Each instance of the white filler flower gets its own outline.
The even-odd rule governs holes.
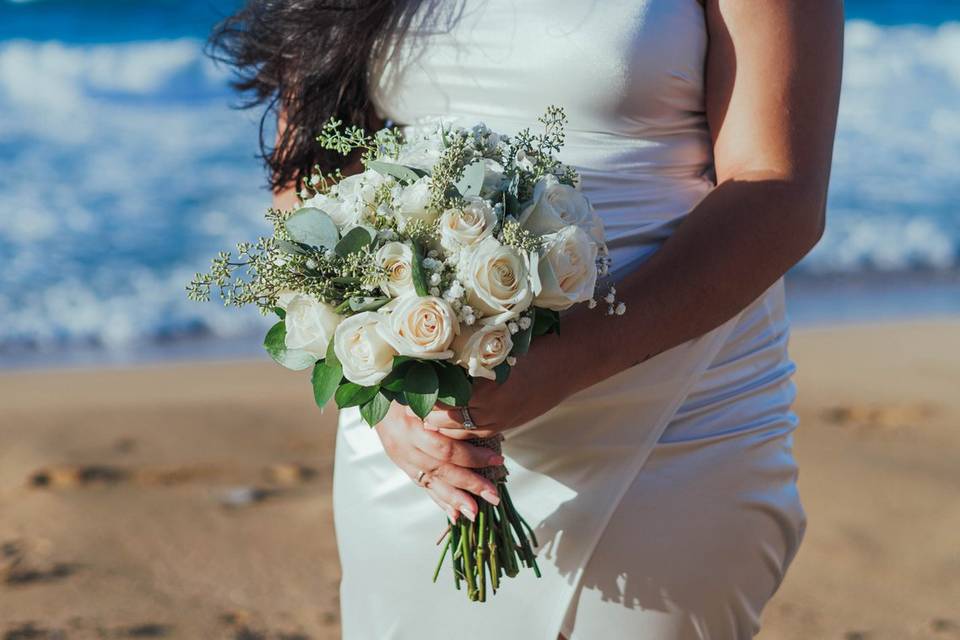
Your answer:
[[[495,325],[482,325],[475,329],[466,330],[453,341],[453,348],[455,353],[454,362],[467,370],[470,375],[495,380],[496,375],[493,369],[505,361],[513,347],[513,340],[505,323]]]
[[[585,231],[575,226],[570,226],[544,238],[547,242],[545,253],[539,260],[538,267],[541,289],[534,302],[538,306],[553,310],[562,311],[577,303],[589,301],[592,297],[596,286],[597,276],[596,260],[598,255],[598,246]]]
[[[440,360],[450,358],[453,354],[449,347],[459,331],[459,324],[456,318],[456,314],[449,303],[439,297],[431,296],[418,296],[414,293],[406,295],[394,301],[385,309],[389,311],[380,327],[380,332],[399,354],[412,357]]]
[[[382,336],[378,328],[385,318],[376,312],[362,312],[347,318],[340,323],[334,335],[334,351],[342,366],[344,375],[349,381],[365,386],[377,384],[390,373],[396,351]]]
[[[286,311],[285,322],[286,329],[285,344],[287,348],[305,351],[319,359],[324,358],[329,343],[343,317],[335,312],[333,307],[309,295],[285,291],[278,299],[278,306]]]

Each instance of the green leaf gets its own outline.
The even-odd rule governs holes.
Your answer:
[[[273,239],[277,246],[279,248],[286,253],[293,255],[301,255],[309,253],[299,244],[282,239]]]
[[[417,416],[423,419],[433,410],[438,398],[439,382],[437,372],[433,365],[423,362],[416,362],[410,366],[404,378],[404,396],[410,407]]]
[[[423,254],[417,242],[411,242],[410,246],[413,254],[411,275],[413,284],[417,294],[420,296],[425,296],[429,295],[426,277],[422,263],[423,259]]]
[[[313,366],[318,359],[307,351],[286,349],[285,340],[286,333],[285,322],[281,320],[272,327],[266,335],[263,343],[266,350],[272,359],[286,368],[293,370],[302,370]]]
[[[282,320],[284,320],[286,315],[286,311],[282,308],[278,307],[274,307],[273,312]]]
[[[505,362],[504,362],[494,368],[494,372],[496,376],[496,381],[498,384],[502,384],[507,381],[510,373],[511,367]]]
[[[467,166],[462,177],[455,185],[460,195],[464,198],[479,195],[484,182],[485,168],[483,160],[478,160]]]
[[[428,174],[426,172],[416,168],[401,165],[377,160],[371,160],[366,163],[367,168],[372,169],[385,176],[391,176],[402,182],[407,183],[415,182],[421,177]]]
[[[405,368],[402,370],[396,368],[380,382],[381,390],[387,390],[398,393],[403,391],[404,385]]]
[[[311,380],[313,388],[315,401],[318,406],[323,408],[335,394],[343,378],[342,371],[342,367],[339,362],[335,361],[331,364],[324,361],[318,361],[314,366]]]
[[[389,301],[389,298],[381,297],[363,297],[359,298],[351,298],[349,301],[349,306],[352,311],[357,313],[365,311],[372,311],[381,307]]]
[[[360,408],[360,414],[369,426],[374,427],[384,418],[388,411],[391,403],[389,399],[380,391],[374,395],[372,399],[363,404]]]
[[[339,359],[336,354],[334,341],[335,340],[331,339],[328,344],[324,360],[326,365],[330,367],[342,367]]]
[[[304,207],[293,213],[285,222],[285,227],[290,237],[295,241],[315,247],[334,248],[339,240],[339,235],[336,225],[328,215],[319,209],[311,207]]]
[[[517,356],[525,354],[528,352],[533,332],[533,325],[532,324],[526,329],[522,329],[512,336],[513,343],[513,347],[511,351],[511,355]]]
[[[464,369],[457,365],[442,365],[439,370],[438,401],[450,406],[461,407],[466,407],[472,394],[472,386]]]
[[[370,244],[373,240],[369,230],[363,227],[354,227],[343,236],[336,245],[334,250],[337,255],[343,257],[359,251]]]
[[[370,400],[378,393],[379,389],[378,385],[367,387],[356,384],[351,382],[347,382],[339,386],[334,395],[335,401],[339,408],[344,408],[362,405]]]
[[[560,321],[559,312],[552,310],[541,308],[534,308],[533,333],[534,336],[540,336],[548,334],[558,330]]]

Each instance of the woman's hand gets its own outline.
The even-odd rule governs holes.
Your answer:
[[[409,416],[404,406],[394,403],[384,419],[375,427],[389,458],[416,482],[421,470],[425,473],[420,483],[431,497],[447,514],[450,519],[455,522],[460,512],[472,521],[476,518],[478,507],[473,495],[478,495],[495,506],[500,501],[494,483],[469,469],[503,464],[503,457],[487,449],[456,440],[425,429],[419,418]]]
[[[453,439],[487,438],[506,430],[520,426],[549,411],[572,393],[570,377],[561,380],[556,376],[544,375],[543,371],[550,371],[553,363],[563,361],[564,343],[543,335],[527,354],[519,358],[507,381],[502,384],[480,378],[474,383],[472,395],[468,405],[468,412],[477,429],[467,430],[463,429],[463,413],[461,409],[438,405],[423,421],[423,428]],[[409,409],[405,408],[407,418],[421,422]]]

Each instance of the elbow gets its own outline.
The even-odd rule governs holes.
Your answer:
[[[784,225],[783,236],[789,243],[789,252],[797,263],[819,243],[825,231],[826,219],[826,189],[807,185],[789,185],[785,201],[781,200],[785,206],[781,210],[788,213],[783,218]]]

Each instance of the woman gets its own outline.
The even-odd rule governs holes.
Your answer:
[[[797,494],[791,435],[796,425],[781,276],[815,245],[821,236],[840,82],[843,12],[841,0],[523,0],[475,0],[409,3],[369,0],[344,9],[308,0],[294,3],[256,1],[225,24],[216,41],[245,74],[239,84],[281,113],[278,143],[268,154],[278,206],[295,205],[295,188],[316,162],[330,170],[337,160],[322,154],[310,140],[330,115],[368,126],[387,120],[410,127],[444,117],[510,134],[528,125],[551,103],[569,113],[567,142],[560,159],[580,170],[583,190],[604,220],[625,315],[614,319],[584,308],[565,316],[561,336],[538,339],[503,386],[479,381],[468,411],[478,431],[463,430],[463,414],[438,407],[423,423],[397,404],[375,431],[364,427],[355,409],[340,413],[333,499],[343,573],[340,598],[345,639],[470,637],[600,639],[752,638],[763,607],[776,590],[801,541],[806,520]],[[491,601],[478,607],[448,585],[429,583],[436,550],[424,542],[442,523],[424,492],[452,518],[475,516],[475,495],[489,496],[494,487],[474,470],[500,460],[464,439],[502,433],[512,493],[540,537],[541,580],[526,574],[507,583]]]

